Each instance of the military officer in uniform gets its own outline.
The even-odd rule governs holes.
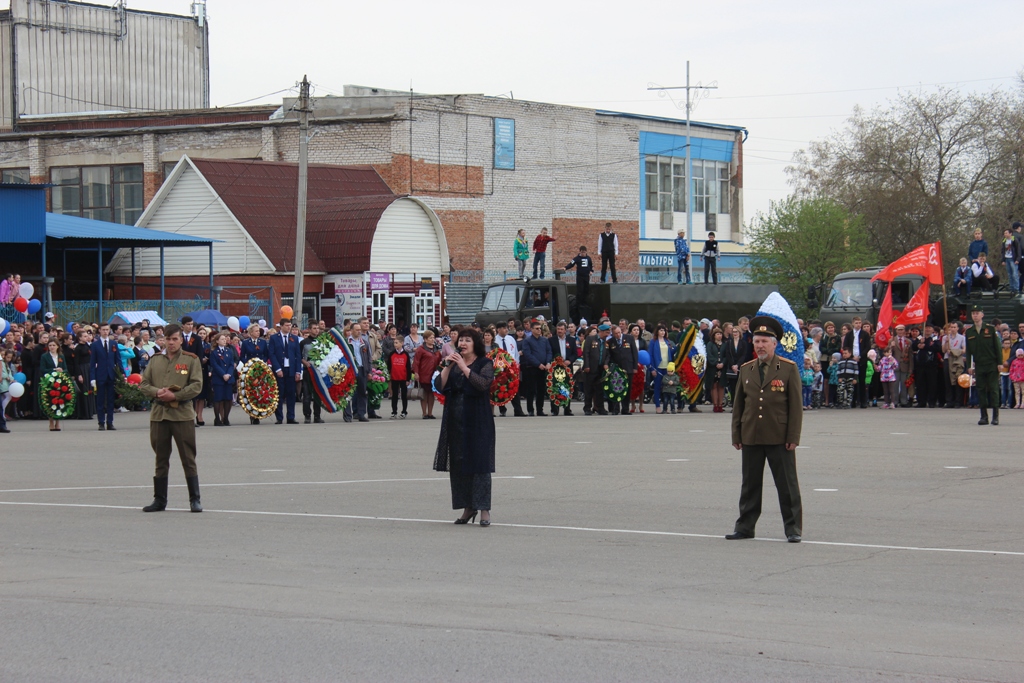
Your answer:
[[[153,356],[143,375],[140,391],[152,400],[150,432],[151,445],[156,455],[156,467],[154,479],[154,501],[142,510],[146,512],[166,510],[167,501],[169,462],[172,438],[176,446],[184,469],[192,512],[202,512],[196,463],[195,414],[191,400],[202,392],[203,384],[203,369],[201,360],[195,354],[182,350],[183,337],[180,325],[170,324],[164,329],[166,352]]]
[[[732,416],[732,441],[735,448],[742,451],[742,480],[739,515],[733,533],[725,537],[731,540],[753,538],[757,521],[761,512],[763,472],[766,459],[771,469],[777,490],[787,540],[792,543],[800,543],[802,531],[802,507],[796,468],[795,451],[800,439],[803,412],[800,373],[794,362],[776,355],[775,349],[784,332],[781,323],[769,316],[756,316],[751,323],[755,359],[740,366]]]
[[[998,367],[1002,361],[1002,350],[1000,340],[993,326],[983,322],[984,313],[980,305],[975,304],[971,312],[973,324],[965,330],[966,344],[965,364],[971,374],[975,377],[981,415],[978,425],[989,425],[988,409],[990,405],[993,410],[991,425],[999,425],[999,374]]]

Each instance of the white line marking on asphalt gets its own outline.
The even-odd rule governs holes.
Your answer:
[[[839,490],[835,488],[834,488],[815,488],[814,491],[819,492],[835,492]]]
[[[668,459],[667,462],[689,462],[689,459]]]
[[[432,477],[428,478],[354,480],[324,481],[261,482],[235,483],[205,483],[201,485],[206,488],[219,487],[270,486],[301,485],[323,485],[375,483],[409,482],[432,481],[449,481],[449,477]],[[0,490],[0,493],[7,493],[92,490],[127,489],[150,489],[153,485],[120,485],[118,486],[68,487]],[[532,476],[492,476],[492,479],[532,479]],[[184,488],[187,484],[170,485],[170,488]]]
[[[239,510],[220,510],[205,508],[205,512],[225,514],[317,518],[439,524],[452,525],[451,520],[385,517],[320,513]],[[679,532],[604,528],[501,523],[492,522],[491,526],[511,528],[641,535],[693,538],[722,539],[723,534],[703,534]],[[968,554],[997,555],[1024,557],[1024,551],[1013,551],[889,545],[802,540],[804,545],[816,545],[840,547],[907,551],[942,552]],[[127,506],[57,503],[0,501],[0,505],[105,509],[139,511],[139,506]],[[756,541],[786,543],[787,539],[769,538],[755,538]],[[166,508],[170,511],[189,512],[184,508]]]
[[[577,441],[573,443],[576,444],[591,444],[594,442],[590,441]]]
[[[900,432],[892,432],[891,435],[907,435],[910,433]]]
[[[948,469],[967,469],[967,467],[965,466],[946,466],[943,468]]]

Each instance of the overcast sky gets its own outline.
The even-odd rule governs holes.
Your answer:
[[[315,94],[339,93],[345,83],[432,93],[514,94],[515,98],[683,118],[686,112],[647,88],[649,84],[684,85],[686,60],[691,60],[691,81],[719,86],[695,111],[694,119],[744,126],[750,132],[745,147],[745,220],[790,192],[783,171],[794,151],[842,126],[856,104],[870,109],[896,96],[900,88],[934,90],[938,83],[968,91],[1017,88],[1017,73],[1024,65],[1024,4],[1017,0],[948,1],[771,1],[579,2],[519,0],[512,2],[291,0],[209,0],[213,105],[224,106],[294,86],[305,72],[316,86]],[[188,14],[191,0],[128,0],[129,7]],[[281,93],[258,101],[281,101]]]

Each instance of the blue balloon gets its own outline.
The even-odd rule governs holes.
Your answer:
[[[5,320],[4,325],[2,330],[0,330],[0,337],[2,337],[6,335],[10,330],[10,323]]]
[[[27,310],[28,314],[35,314],[41,310],[42,306],[41,302],[37,299],[31,299],[29,302],[28,308]]]
[[[19,372],[14,374],[14,380],[16,383],[25,384],[27,380],[27,376],[23,373]]]
[[[69,334],[72,333],[73,324],[75,324],[73,322],[69,322],[66,326],[66,330]]]
[[[638,353],[638,360],[640,364],[646,366],[650,365],[651,360],[649,352],[646,350],[640,350]]]
[[[245,315],[239,317],[239,327],[241,331],[245,330],[250,326],[251,322],[249,316],[243,316]]]

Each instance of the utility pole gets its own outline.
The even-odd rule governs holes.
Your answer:
[[[296,109],[299,117],[299,153],[296,232],[296,243],[294,263],[293,313],[301,325],[303,308],[303,289],[306,224],[308,165],[308,116],[311,110],[309,96],[309,83],[305,74],[300,87],[300,95]]]
[[[687,218],[686,229],[688,246],[691,254],[690,267],[693,267],[692,254],[693,235],[692,226],[693,200],[693,184],[691,150],[691,113],[697,103],[691,97],[691,91],[706,91],[717,89],[717,85],[713,83],[707,86],[699,84],[690,86],[690,63],[687,59],[686,66],[686,86],[650,87],[646,89],[664,91],[682,89],[686,91],[686,101],[685,105],[686,117],[686,153],[685,157],[687,192],[687,205],[686,210]],[[694,274],[692,281],[696,282]],[[710,94],[706,92],[702,95]]]

